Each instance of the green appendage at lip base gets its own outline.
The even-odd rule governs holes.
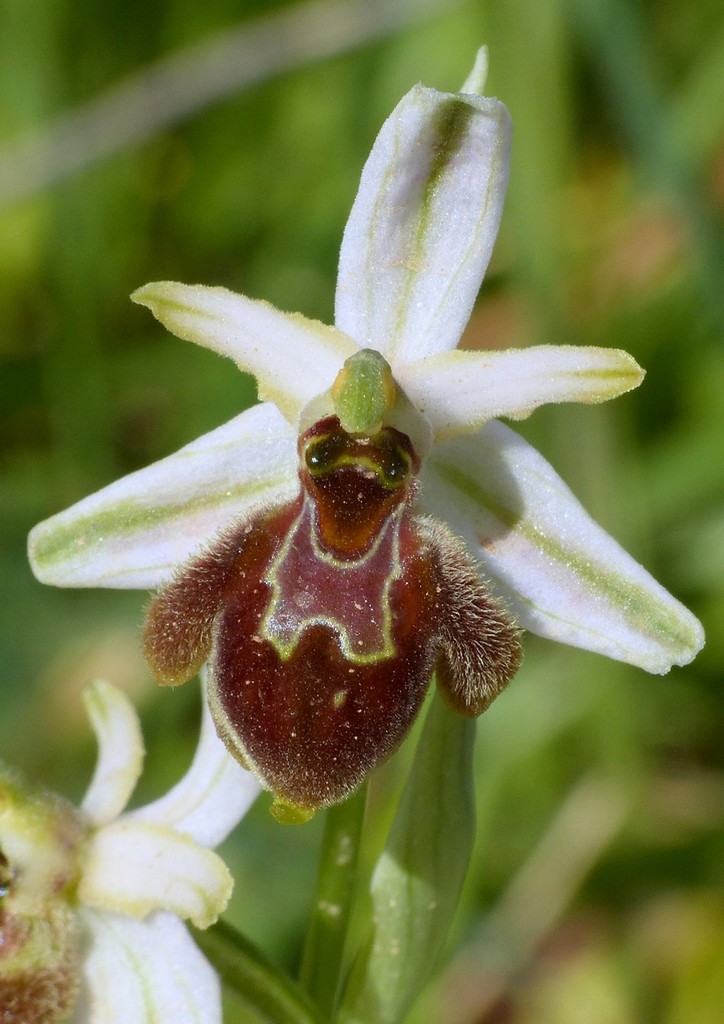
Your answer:
[[[315,520],[313,499],[307,494],[300,513],[263,578],[272,587],[272,597],[262,625],[261,635],[273,645],[284,662],[290,659],[304,631],[314,624],[327,625],[334,631],[345,659],[354,664],[372,664],[395,655],[395,647],[391,634],[392,618],[389,600],[390,587],[401,575],[399,536],[402,508],[388,518],[371,548],[359,559],[343,560],[324,550],[320,543]]]
[[[395,385],[390,366],[380,353],[372,349],[362,349],[346,360],[332,387],[331,392],[336,413],[344,430],[350,433],[362,433],[370,436],[378,433],[395,404]]]

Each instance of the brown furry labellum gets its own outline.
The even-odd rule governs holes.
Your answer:
[[[463,544],[436,520],[416,516],[412,510],[418,461],[408,437],[389,426],[372,436],[345,433],[335,416],[315,423],[299,440],[301,493],[293,502],[260,513],[231,527],[159,592],[149,608],[145,628],[145,652],[159,683],[174,685],[187,681],[208,660],[210,708],[218,731],[234,756],[254,771],[276,798],[273,812],[282,820],[305,820],[318,808],[341,801],[401,742],[419,710],[434,671],[441,694],[455,711],[472,717],[481,713],[514,675],[520,660],[519,633],[502,606],[489,594]]]

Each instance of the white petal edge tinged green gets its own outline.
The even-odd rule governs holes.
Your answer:
[[[503,416],[518,419],[527,417],[534,409],[544,404],[564,402],[598,403],[614,398],[638,386],[644,378],[644,372],[629,354],[620,350],[591,347],[557,346],[537,346],[526,349],[482,352],[454,351],[428,357],[399,367],[398,378],[408,397],[429,420],[438,439],[476,430],[490,420]]]
[[[155,281],[138,289],[131,296],[132,300],[147,307],[168,330],[180,338],[193,342],[232,359],[240,369],[254,375],[257,380],[260,399],[272,401],[295,427],[301,410],[319,391],[330,388],[343,361],[357,351],[358,346],[337,329],[307,318],[299,313],[284,313],[267,302],[248,298],[223,288]]]
[[[166,826],[125,818],[112,823],[93,834],[85,850],[82,873],[77,895],[85,906],[124,913],[141,919],[156,910],[166,910],[203,928],[212,924],[227,905],[233,886],[231,874],[219,856],[191,839]]]

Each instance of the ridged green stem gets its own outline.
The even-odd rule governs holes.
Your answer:
[[[342,971],[347,929],[354,892],[359,848],[365,811],[367,788],[366,784],[347,800],[327,810],[321,849],[314,906],[311,915],[300,971],[300,984],[325,1014],[331,1015],[335,1007]]]

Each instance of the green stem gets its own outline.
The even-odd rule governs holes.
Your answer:
[[[367,789],[366,783],[348,800],[327,810],[318,871],[316,894],[307,934],[300,972],[300,983],[327,1016],[333,1013],[340,984],[346,935],[354,892],[358,855],[365,809]]]
[[[401,1024],[438,963],[456,911],[474,843],[475,813],[473,786],[473,752],[476,721],[454,714],[436,694],[431,703],[407,782],[399,802],[388,840],[373,872],[370,887],[372,910],[367,937],[349,971],[336,1019],[344,1024]]]
[[[261,1024],[322,1024],[323,1019],[318,1010],[292,980],[285,975],[254,944],[225,922],[220,921],[204,931],[194,930],[195,940],[220,975],[221,979],[242,1001],[249,1017]]]

